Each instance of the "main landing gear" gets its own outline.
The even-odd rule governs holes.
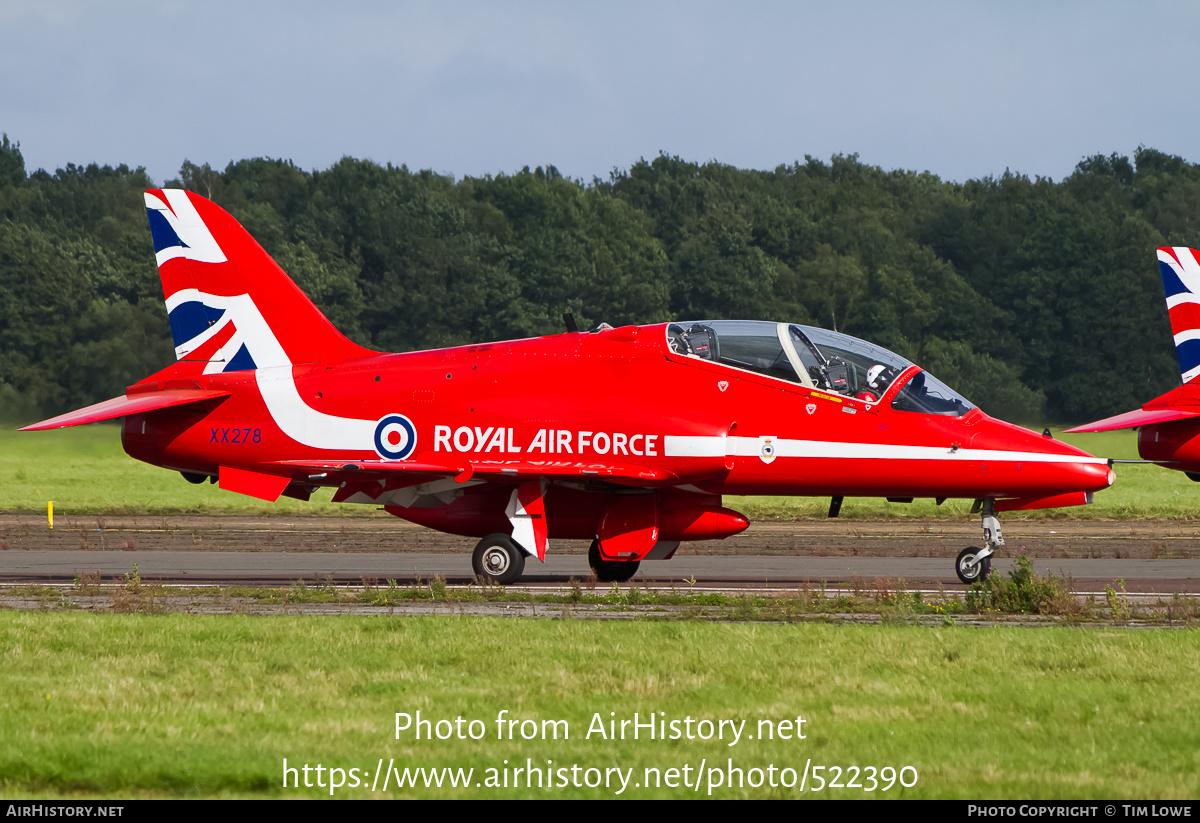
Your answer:
[[[525,555],[509,536],[501,533],[494,533],[481,539],[474,549],[472,563],[475,574],[481,578],[503,585],[512,584],[520,577],[524,569]]]
[[[599,540],[594,540],[589,548],[588,555],[589,564],[599,581],[604,582],[624,582],[629,580],[636,572],[640,564],[639,561],[611,561],[602,559],[599,549]]]
[[[955,570],[959,580],[968,585],[989,578],[991,570],[991,559],[997,550],[1005,546],[993,499],[976,500],[971,513],[981,512],[985,543],[985,548],[968,547],[962,550],[956,559]]]

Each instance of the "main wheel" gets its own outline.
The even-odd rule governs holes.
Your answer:
[[[503,585],[514,583],[523,573],[525,556],[508,535],[498,533],[485,536],[474,548],[472,563],[475,574],[482,578]]]
[[[960,581],[967,585],[985,580],[990,576],[991,566],[991,555],[980,561],[976,561],[976,556],[981,550],[975,547],[967,547],[960,552],[956,559],[955,570]]]
[[[626,582],[636,573],[640,564],[639,561],[613,561],[605,560],[601,557],[599,549],[599,540],[592,542],[588,554],[589,564],[599,581],[606,582]]]

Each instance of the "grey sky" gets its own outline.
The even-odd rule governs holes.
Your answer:
[[[305,169],[326,168],[344,154],[462,176],[516,171],[525,165],[554,164],[567,176],[589,179],[662,152],[756,169],[854,151],[868,164],[933,172],[954,181],[1012,170],[1060,179],[1085,155],[1133,152],[1140,143],[1198,162],[1197,59],[1200,3],[1133,2],[614,2],[585,4],[561,2],[88,2],[84,0],[0,0],[0,130],[19,141],[29,169],[55,169],[69,162],[144,165],[158,183],[174,176],[185,158],[222,168],[232,160],[260,156],[290,158]]]

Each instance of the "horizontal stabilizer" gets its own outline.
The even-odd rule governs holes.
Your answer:
[[[115,398],[24,427],[20,431],[44,430],[74,426],[158,410],[227,397],[232,392],[222,390],[176,389]]]
[[[1142,409],[1129,412],[1070,429],[1064,433],[1082,433],[1108,431],[1138,427],[1152,424],[1191,419],[1200,417],[1200,407],[1191,409],[1171,408],[1150,410]]]

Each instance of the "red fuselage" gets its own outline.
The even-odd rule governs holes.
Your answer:
[[[1112,479],[1108,464],[1069,445],[991,418],[977,409],[955,416],[896,410],[891,400],[917,369],[910,368],[874,403],[671,351],[662,324],[365,358],[329,365],[290,367],[299,399],[312,410],[333,417],[373,421],[395,412],[411,418],[417,438],[410,460],[464,466],[478,463],[615,465],[673,475],[674,482],[660,488],[660,508],[668,513],[679,494],[715,512],[722,494],[1036,499],[1106,488]],[[306,447],[283,433],[261,396],[258,371],[203,375],[189,386],[231,391],[224,399],[127,418],[122,436],[126,452],[140,460],[189,473],[216,474],[222,466],[290,476],[319,485],[341,484],[353,479],[352,470],[309,480],[280,464],[300,458],[350,462],[379,459],[373,451]],[[485,486],[444,508],[388,509],[410,520],[461,534],[487,534],[504,522],[502,498],[509,492]],[[621,489],[582,481],[547,494],[547,517],[551,536],[593,536],[607,496]]]

